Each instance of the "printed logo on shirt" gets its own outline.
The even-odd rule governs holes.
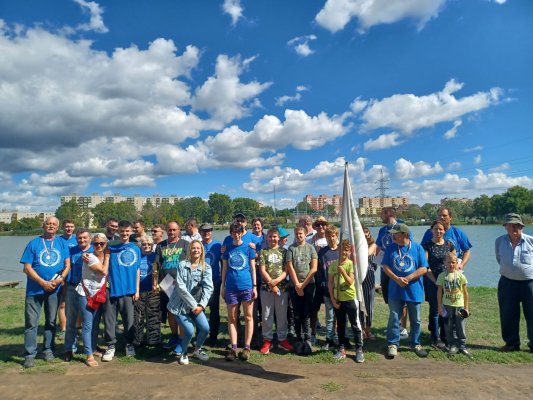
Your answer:
[[[407,253],[400,258],[399,254],[394,254],[393,259],[393,268],[398,271],[400,272],[407,273],[414,271],[416,268],[416,264],[413,258],[410,254]]]
[[[118,254],[118,261],[120,266],[126,267],[130,267],[136,264],[136,263],[138,259],[137,253],[131,248],[127,248],[123,250]]]
[[[39,263],[44,266],[47,267],[53,267],[57,265],[61,260],[61,256],[60,252],[56,249],[51,248],[53,249],[43,249],[39,254]]]
[[[383,235],[381,249],[384,250],[388,248],[393,242],[393,239],[391,234],[387,232],[384,236]]]
[[[282,262],[282,258],[279,253],[269,253],[268,256],[268,262],[272,264],[276,264]]]
[[[229,254],[229,261],[228,263],[229,267],[235,270],[242,270],[246,268],[247,266],[247,257],[242,253],[238,251],[234,251]]]
[[[207,252],[205,255],[205,262],[211,266],[212,268],[213,266],[213,264],[212,264],[215,258],[214,254],[210,252]]]
[[[163,248],[161,253],[163,258],[163,262],[162,269],[166,270],[171,269],[177,269],[179,265],[180,259],[183,252],[183,247],[167,247]]]

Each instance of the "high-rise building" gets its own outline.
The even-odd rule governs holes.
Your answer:
[[[95,193],[85,196],[74,193],[66,196],[61,196],[61,204],[74,200],[75,200],[82,210],[87,210],[93,208],[97,205],[104,202],[113,203],[127,202],[133,204],[135,208],[138,212],[142,211],[145,204],[152,203],[156,208],[165,203],[172,205],[180,199],[177,195],[161,196],[158,194],[154,194],[151,196],[142,196],[138,194],[131,196],[126,196],[116,193],[112,195],[102,195]]]

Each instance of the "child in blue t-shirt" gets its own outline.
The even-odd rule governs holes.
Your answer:
[[[223,255],[223,261],[221,291],[221,295],[225,300],[227,305],[228,323],[228,330],[232,347],[226,355],[226,360],[231,361],[236,358],[237,344],[237,323],[239,302],[243,304],[245,319],[245,346],[238,356],[243,360],[248,360],[250,356],[250,345],[253,333],[253,302],[257,297],[257,286],[255,266],[255,262],[256,252],[246,243],[242,239],[244,228],[239,222],[233,222],[230,227],[230,234],[232,238],[232,242],[228,245]]]

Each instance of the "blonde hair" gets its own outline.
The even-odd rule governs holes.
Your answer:
[[[204,271],[205,267],[205,250],[203,245],[201,241],[196,239],[192,240],[189,244],[189,249],[190,249],[193,244],[197,243],[199,244],[201,249],[201,253],[199,261],[199,263],[202,267],[202,272]],[[192,264],[191,252],[189,251],[187,253],[187,260]]]

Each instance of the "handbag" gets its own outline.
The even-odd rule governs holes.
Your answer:
[[[105,282],[99,290],[91,297],[88,290],[85,286],[82,280],[82,286],[84,291],[86,295],[87,303],[87,308],[88,308],[94,311],[98,310],[102,304],[106,302],[106,294],[107,280],[106,276]]]

